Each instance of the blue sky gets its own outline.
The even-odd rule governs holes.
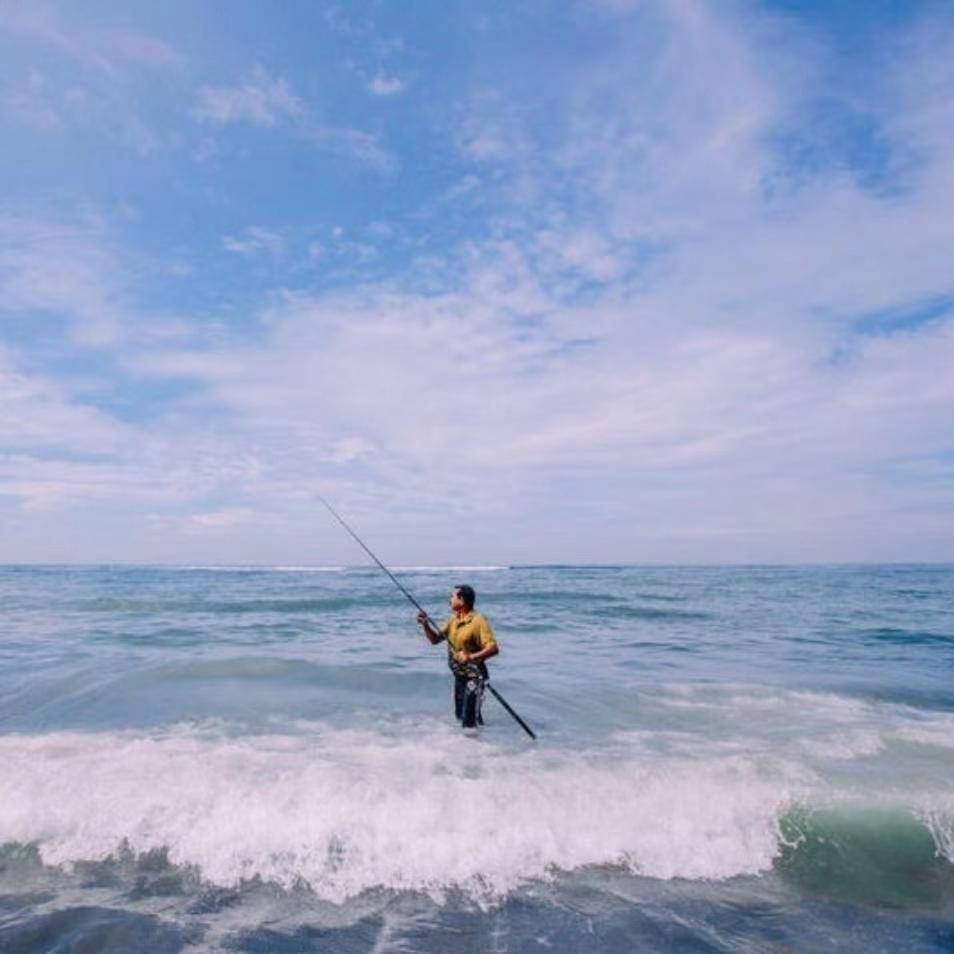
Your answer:
[[[4,2],[0,23],[0,560],[339,564],[363,557],[316,501],[326,494],[390,563],[954,561],[954,10],[949,3],[648,0],[470,3]]]

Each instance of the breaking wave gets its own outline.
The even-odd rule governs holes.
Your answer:
[[[810,886],[839,883],[837,863],[848,865],[843,881],[858,885],[857,867],[875,870],[882,895],[891,879],[949,872],[954,835],[950,805],[927,812],[902,808],[809,807],[812,781],[796,764],[732,755],[702,759],[617,752],[576,752],[500,748],[421,721],[407,721],[387,731],[336,729],[314,722],[292,723],[274,734],[238,735],[223,723],[179,726],[147,735],[138,731],[0,736],[0,842],[8,855],[30,845],[44,864],[55,866],[158,852],[212,884],[232,887],[254,878],[291,888],[305,886],[325,900],[340,902],[373,888],[441,893],[457,888],[478,897],[499,897],[530,881],[587,866],[619,866],[647,877],[719,880],[776,869]],[[906,862],[899,870],[891,859],[900,851]]]

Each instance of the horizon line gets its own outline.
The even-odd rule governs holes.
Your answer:
[[[571,569],[578,568],[607,569],[630,568],[786,568],[813,567],[871,567],[908,566],[939,567],[954,566],[954,560],[895,560],[879,561],[841,560],[837,561],[772,561],[692,562],[680,563],[668,561],[652,562],[552,562],[465,564],[456,563],[440,564],[390,564],[389,569],[401,571],[448,570],[495,571],[522,569]],[[30,561],[8,562],[0,561],[0,569],[53,567],[60,568],[139,568],[193,570],[283,570],[288,572],[303,571],[340,571],[366,569],[378,570],[374,564],[238,563],[182,563],[127,561]]]

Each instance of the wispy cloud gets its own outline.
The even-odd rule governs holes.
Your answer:
[[[283,235],[279,232],[258,226],[249,226],[238,235],[222,237],[222,246],[225,250],[246,256],[255,256],[264,252],[272,256],[281,254],[285,245]]]
[[[5,311],[14,314],[42,313],[55,322],[64,322],[75,341],[92,346],[101,346],[117,341],[123,321],[123,291],[118,280],[121,270],[116,264],[118,256],[101,224],[94,219],[75,224],[15,215],[0,218],[0,293]]]
[[[756,4],[718,6],[686,0],[630,3],[582,1],[566,14],[584,35],[573,49],[515,14],[513,36],[495,29],[492,68],[479,66],[480,47],[441,100],[443,73],[425,74],[384,110],[368,102],[361,85],[373,72],[347,71],[337,95],[354,97],[381,119],[373,133],[352,129],[353,110],[323,112],[297,91],[315,87],[289,63],[280,77],[257,67],[243,83],[200,87],[190,121],[222,138],[282,134],[281,162],[254,168],[267,187],[252,205],[244,170],[224,169],[210,182],[184,166],[168,178],[171,208],[211,222],[205,232],[169,243],[194,266],[169,294],[182,318],[165,336],[138,274],[146,231],[118,230],[98,218],[5,213],[0,222],[0,306],[10,331],[0,367],[6,406],[0,494],[20,546],[56,523],[83,528],[85,540],[130,539],[157,560],[179,543],[204,556],[299,559],[314,551],[314,490],[328,492],[373,532],[392,526],[430,559],[455,558],[447,522],[469,520],[468,559],[721,560],[950,558],[953,527],[954,318],[949,235],[954,209],[954,32],[943,10],[880,42],[877,76],[866,84],[835,83],[843,53]],[[393,180],[308,177],[312,147],[399,172]],[[64,352],[49,345],[64,329],[78,354],[95,353],[103,394],[55,369]],[[66,100],[39,72],[16,88],[59,111]],[[817,120],[822,115],[863,117],[856,136]]]
[[[304,114],[304,107],[301,101],[291,90],[285,78],[272,78],[261,66],[256,66],[249,81],[235,86],[207,86],[200,88],[195,113],[198,118],[220,124],[244,122],[271,127],[283,121],[300,117]]]
[[[184,56],[159,38],[143,33],[118,29],[96,29],[87,27],[84,22],[65,22],[56,9],[48,4],[31,0],[10,0],[0,7],[0,29],[22,39],[43,43],[85,66],[113,75],[129,68],[173,69],[182,67],[185,63]]]
[[[261,67],[256,66],[249,81],[235,86],[205,86],[200,89],[194,115],[200,120],[216,124],[245,123],[267,127],[274,127],[285,124],[297,134],[325,150],[351,156],[374,168],[389,170],[394,166],[394,157],[382,147],[375,136],[357,129],[335,126],[320,122],[292,89],[288,81],[280,77],[273,77]]]
[[[255,515],[253,511],[247,508],[227,508],[225,509],[195,514],[189,518],[189,523],[194,531],[220,530],[234,527],[254,519]]]
[[[354,157],[367,166],[382,172],[393,172],[398,164],[396,157],[388,150],[381,145],[377,136],[357,129],[330,126],[313,122],[306,122],[301,126],[303,135],[320,147],[334,153]]]
[[[376,74],[368,83],[368,88],[370,92],[377,96],[393,96],[403,91],[405,87],[403,81],[396,77],[390,77],[383,74]]]
[[[732,512],[738,540],[713,531],[711,545],[755,558],[766,553],[745,535],[761,534],[777,548],[779,534],[795,533],[785,553],[820,558],[833,542],[826,534],[814,544],[804,536],[806,510],[814,512],[819,533],[828,521],[909,506],[922,497],[918,488],[892,486],[890,474],[898,461],[944,451],[954,392],[943,370],[954,358],[954,319],[907,334],[863,343],[846,367],[834,369],[825,361],[831,341],[824,333],[808,339],[758,329],[680,333],[650,326],[642,330],[637,348],[618,335],[578,352],[545,323],[536,328],[501,320],[494,301],[476,297],[471,283],[441,296],[367,289],[353,299],[297,300],[269,314],[270,340],[252,352],[239,347],[219,357],[214,374],[200,362],[192,366],[213,405],[228,409],[237,433],[253,434],[269,462],[271,493],[288,488],[356,480],[370,466],[376,495],[398,494],[405,506],[442,514],[465,500],[491,522],[544,505],[551,486],[578,486],[601,498],[612,521],[634,511],[641,515],[639,554],[675,557],[683,530],[696,538],[721,513]],[[453,446],[455,467],[435,470],[434,460]],[[374,385],[370,392],[353,387],[353,368]],[[614,317],[601,308],[592,323],[612,328]],[[585,314],[553,315],[579,330]],[[423,519],[419,528],[424,535],[440,526]],[[847,546],[841,556],[861,555],[855,546]],[[485,274],[471,278],[491,287]]]
[[[143,156],[154,152],[163,144],[163,138],[145,118],[134,94],[157,72],[178,77],[186,64],[185,58],[170,45],[150,34],[122,29],[89,27],[85,18],[66,19],[58,9],[43,3],[12,2],[0,5],[0,45],[6,46],[2,56],[9,62],[7,86],[0,91],[0,115],[35,130],[65,135],[91,127],[108,142],[117,142]],[[43,66],[31,66],[17,79],[17,63],[22,60]]]
[[[74,400],[63,383],[52,377],[28,373],[18,368],[13,354],[7,349],[0,349],[0,443],[8,452],[26,453],[40,450],[48,456],[109,455],[116,453],[129,436],[128,430],[91,406]]]
[[[494,149],[475,149],[471,133],[461,141],[473,160],[510,163],[527,182],[526,192],[501,186],[496,238],[444,254],[452,264],[442,286],[384,285],[326,298],[296,296],[268,315],[269,341],[247,358],[235,352],[234,374],[206,379],[210,399],[230,409],[242,428],[272,430],[291,472],[307,473],[309,454],[346,468],[352,461],[334,453],[342,429],[373,448],[376,486],[400,486],[403,499],[426,499],[436,511],[464,498],[487,512],[535,507],[543,485],[589,486],[611,514],[639,513],[644,537],[675,559],[688,539],[728,547],[739,557],[762,558],[788,532],[799,536],[785,551],[791,557],[820,557],[833,546],[831,528],[879,511],[886,522],[922,498],[919,489],[894,484],[898,461],[944,454],[954,395],[941,368],[951,361],[952,317],[874,340],[854,340],[849,318],[874,307],[936,294],[948,287],[942,208],[952,203],[944,155],[931,155],[916,191],[888,199],[834,170],[779,201],[763,188],[777,166],[771,135],[799,100],[799,84],[763,51],[756,55],[741,23],[712,17],[702,5],[667,6],[667,45],[645,68],[653,82],[636,93],[620,62],[567,80],[561,121],[568,135],[545,148],[521,132],[494,134]],[[597,127],[596,102],[612,80],[619,100],[613,123]],[[431,469],[435,449],[452,446],[458,466],[443,474]],[[375,394],[357,395],[349,381],[354,367],[375,384]],[[816,514],[807,537],[791,514]],[[737,535],[730,541],[719,513],[732,512]],[[700,63],[693,51],[701,45],[719,52]],[[840,551],[858,557],[875,539]],[[402,410],[387,415],[377,393]],[[512,101],[514,117],[530,106]],[[838,348],[851,357],[833,364]]]
[[[7,89],[0,94],[0,111],[28,126],[47,131],[61,129],[63,124],[58,106],[53,102],[48,93],[46,77],[38,70],[31,70],[24,83]]]

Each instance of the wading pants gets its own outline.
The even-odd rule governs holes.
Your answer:
[[[481,706],[486,678],[486,670],[482,670],[476,666],[462,666],[453,668],[454,680],[454,695],[455,713],[457,718],[466,729],[484,724],[481,714]]]

